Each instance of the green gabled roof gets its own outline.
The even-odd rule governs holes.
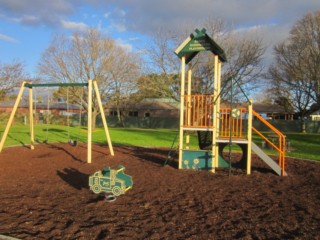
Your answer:
[[[195,29],[195,34],[196,35],[192,34],[181,44],[179,46],[175,51],[175,53],[181,60],[182,56],[186,56],[186,63],[189,63],[199,52],[204,51],[211,51],[211,52],[219,57],[220,61],[225,62],[227,61],[224,50],[211,38],[206,34],[206,29],[203,28],[201,31],[197,29]]]

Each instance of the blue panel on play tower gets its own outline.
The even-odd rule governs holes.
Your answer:
[[[211,170],[212,168],[212,156],[210,151],[205,151],[187,150],[183,150],[182,153],[182,167],[183,169],[204,170]],[[218,167],[227,167],[230,165],[220,156],[219,155],[219,160]]]

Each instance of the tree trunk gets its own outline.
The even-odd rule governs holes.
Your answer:
[[[94,109],[92,112],[92,130],[95,130],[96,126],[96,121],[98,113],[97,110]]]
[[[302,133],[306,133],[306,122],[303,118],[301,124],[301,131]]]
[[[119,127],[124,127],[124,122],[123,117],[119,108],[117,108],[117,115],[118,123]]]

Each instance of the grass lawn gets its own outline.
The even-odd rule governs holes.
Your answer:
[[[118,145],[153,147],[163,147],[170,148],[179,130],[165,129],[146,129],[124,128],[110,128],[110,134],[113,144]],[[287,139],[290,143],[290,151],[286,153],[288,156],[305,159],[318,160],[320,161],[320,134],[310,134],[286,133]],[[55,125],[49,125],[47,130],[47,125],[37,125],[35,128],[35,138],[40,143],[48,138],[48,142],[68,142],[68,134],[71,140],[77,140],[80,142],[86,142],[87,136],[86,128],[70,127],[68,132],[67,126]],[[28,126],[20,125],[11,127],[5,145],[8,146],[29,144],[29,130]],[[103,128],[97,128],[93,133],[93,143],[106,143],[105,133]],[[191,135],[191,147],[197,148],[197,138],[196,133]],[[262,141],[259,137],[254,136],[253,140],[260,146]],[[276,151],[270,150],[266,150],[267,153],[273,155],[277,155]],[[0,131],[1,137],[4,130],[4,126],[0,126]],[[178,139],[176,139],[176,146],[178,143]]]
[[[179,130],[157,129],[145,129],[123,128],[109,128],[112,143],[116,145],[138,146],[151,147],[170,147],[174,138],[177,134]],[[35,140],[40,143],[46,140],[51,143],[56,142],[67,143],[70,135],[70,140],[77,140],[80,142],[86,142],[87,138],[87,128],[70,127],[68,132],[67,126],[55,125],[49,125],[47,130],[47,126],[44,124],[35,126]],[[4,146],[27,145],[30,143],[29,126],[19,125],[11,127]],[[92,138],[94,143],[99,143],[101,144],[106,143],[106,136],[103,128],[96,128],[93,133]],[[0,126],[0,135],[2,136],[4,130],[4,126]]]

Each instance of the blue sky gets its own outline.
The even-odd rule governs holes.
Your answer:
[[[71,34],[76,30],[83,30],[89,27],[97,27],[106,34],[116,39],[118,43],[133,51],[141,50],[148,44],[149,36],[159,28],[163,29],[174,30],[183,24],[193,23],[209,17],[220,18],[240,31],[259,31],[260,35],[264,36],[266,43],[271,47],[285,38],[295,21],[302,17],[308,12],[320,10],[320,0],[203,0],[192,1],[188,0],[163,0],[159,1],[147,0],[63,0],[0,0],[0,62],[9,63],[16,59],[24,62],[28,73],[35,77],[37,65],[42,52],[49,46],[52,36],[57,33]],[[271,50],[267,54],[271,58]]]

